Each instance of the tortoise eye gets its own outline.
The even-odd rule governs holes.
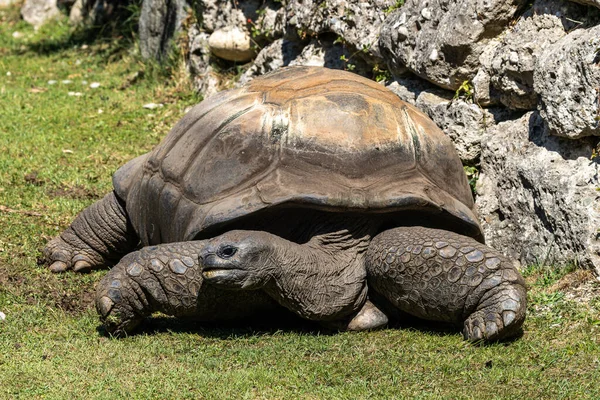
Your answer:
[[[229,245],[226,245],[219,249],[219,256],[223,258],[229,258],[236,254],[237,250],[237,248],[233,246]]]

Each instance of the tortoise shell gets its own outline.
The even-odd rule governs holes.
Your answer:
[[[458,155],[449,138],[423,113],[398,98],[393,92],[370,80],[348,72],[317,67],[291,67],[257,78],[244,87],[219,93],[195,106],[153,151],[131,161],[116,172],[112,179],[117,195],[125,200],[129,216],[144,245],[192,240],[211,227],[228,223],[258,211],[282,206],[307,207],[335,212],[386,213],[425,211],[434,220],[443,215],[452,220],[466,234],[482,240],[481,230],[474,212],[473,198]]]

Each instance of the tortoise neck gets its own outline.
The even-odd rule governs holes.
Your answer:
[[[272,261],[276,267],[273,280],[265,287],[265,291],[285,307],[308,319],[317,320],[333,320],[342,318],[358,310],[367,298],[366,273],[364,258],[374,230],[371,222],[367,219],[357,218],[351,219],[336,216],[318,222],[311,229],[314,235],[307,243],[299,244],[278,238],[282,242],[277,244],[278,251],[274,253]]]

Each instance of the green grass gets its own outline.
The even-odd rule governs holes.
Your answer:
[[[277,328],[240,328],[191,325],[165,317],[149,319],[140,334],[117,340],[103,336],[91,301],[94,285],[104,273],[53,275],[36,261],[45,242],[67,226],[76,213],[111,189],[111,175],[123,162],[152,148],[196,99],[180,70],[168,78],[139,61],[130,40],[115,35],[88,43],[61,22],[36,32],[18,20],[18,11],[0,11],[0,309],[7,319],[0,322],[0,398],[98,399],[135,398],[364,399],[368,398],[523,399],[600,399],[600,343],[598,285],[591,283],[589,273],[534,266],[525,271],[531,286],[529,312],[522,337],[512,342],[480,346],[465,343],[457,332],[437,331],[425,326],[365,333],[325,334],[287,324]],[[570,292],[584,286],[593,295],[583,305],[571,299]],[[147,110],[144,103],[164,103],[162,108]],[[142,71],[145,77],[132,83],[131,76]],[[94,81],[102,84],[95,90],[88,86]],[[19,40],[12,36],[16,30],[24,35]],[[69,96],[68,91],[81,92],[82,96]]]

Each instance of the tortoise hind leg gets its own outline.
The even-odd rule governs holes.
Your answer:
[[[447,322],[462,325],[465,339],[473,341],[484,339],[490,341],[507,338],[516,335],[525,319],[526,301],[526,292],[524,280],[508,259],[496,251],[471,238],[447,231],[420,227],[401,227],[382,232],[373,239],[368,250],[366,261],[368,282],[370,287],[402,311],[422,319]]]
[[[139,239],[129,221],[124,203],[112,192],[82,211],[68,228],[48,243],[43,251],[45,257],[50,266],[50,270],[54,272],[62,272],[68,269],[76,271],[81,271],[100,268],[117,260],[137,246]]]

